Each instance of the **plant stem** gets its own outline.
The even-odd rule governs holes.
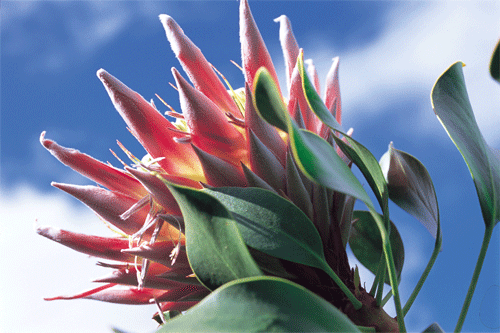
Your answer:
[[[324,269],[326,273],[330,276],[346,296],[352,304],[356,310],[359,310],[362,306],[363,305],[350,290],[330,267],[325,261]]]
[[[438,255],[441,250],[442,240],[442,236],[440,230],[438,230],[438,234],[433,252],[429,261],[423,273],[408,300],[403,309],[404,317],[408,312],[416,298],[422,287],[432,268],[436,260]]]
[[[383,295],[383,291],[385,282],[385,270],[386,272],[385,265],[381,275],[380,276],[379,284],[376,297],[376,303],[379,307],[381,304]]]
[[[480,252],[473,275],[462,309],[456,326],[455,328],[455,332],[460,332],[461,330],[467,314],[469,306],[471,302],[475,289],[484,261],[488,247],[493,231],[495,224],[491,222],[486,228]]]
[[[375,293],[377,289],[377,287],[379,283],[381,272],[385,270],[386,265],[385,264],[385,258],[383,254],[382,253],[377,270],[377,272],[370,291],[369,293],[374,297],[375,297]]]

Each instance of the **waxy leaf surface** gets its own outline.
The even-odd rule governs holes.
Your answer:
[[[500,153],[487,145],[477,125],[467,93],[462,69],[463,63],[457,62],[444,72],[436,82],[432,90],[431,99],[435,113],[450,137],[459,150],[468,166],[476,187],[485,224],[487,228],[496,225],[500,219]]]
[[[293,332],[359,332],[356,326],[342,313],[326,301],[301,286],[280,278],[270,277],[256,277],[243,279],[231,282],[214,291],[197,305],[184,314],[166,322],[157,333],[176,332]]]
[[[405,152],[395,149],[391,143],[388,151],[382,157],[380,162],[389,190],[389,198],[400,207],[418,219],[428,230],[434,238],[441,237],[438,233],[440,233],[439,211],[438,206],[437,199],[432,181],[426,169],[420,161],[413,156]]]
[[[252,258],[243,240],[231,213],[214,197],[200,191],[171,184],[166,184],[178,202],[184,217],[187,255],[191,266],[198,279],[208,288],[213,290],[230,281],[241,278],[262,275],[262,273]]]
[[[237,223],[241,234],[246,244],[253,248],[275,257],[315,267],[322,268],[326,265],[320,235],[308,217],[297,207],[285,199],[270,191],[258,188],[244,188],[228,187],[222,188],[203,189],[204,192],[214,197],[226,207],[231,213]]]
[[[371,213],[366,211],[353,211],[353,218],[354,221],[351,228],[351,234],[349,240],[349,245],[355,256],[362,264],[374,274],[377,274],[378,266],[383,255],[383,250],[381,236],[376,224]],[[404,247],[401,237],[394,224],[391,221],[391,231],[389,237],[396,270],[396,274],[399,280],[403,267],[404,261]],[[386,283],[389,283],[389,279],[386,274]]]

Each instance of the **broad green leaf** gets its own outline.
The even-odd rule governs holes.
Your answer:
[[[168,183],[167,186],[174,196],[181,209],[185,224],[186,248],[187,254],[191,267],[201,283],[211,290],[215,289],[227,282],[240,278],[263,275],[251,256],[243,240],[232,215],[218,200],[204,192]]]
[[[357,328],[343,313],[326,301],[303,287],[283,279],[272,277],[255,277],[233,281],[216,290],[199,303],[184,314],[165,323],[157,333],[176,332],[293,332],[360,332]]]
[[[388,186],[390,199],[400,207],[418,219],[428,230],[435,239],[439,236],[440,231],[439,212],[436,194],[431,178],[426,169],[420,161],[411,155],[402,151],[395,149],[391,143],[388,151],[381,157],[380,164]]]
[[[356,258],[368,269],[374,274],[376,274],[383,252],[381,236],[371,213],[367,211],[353,211],[353,218],[354,221],[351,228],[351,234],[349,240],[349,244],[352,251]],[[389,237],[395,265],[398,280],[399,279],[403,268],[404,260],[404,247],[401,237],[394,224],[391,221],[391,231]],[[386,284],[390,282],[386,275]]]
[[[258,188],[247,188],[227,187],[221,188],[204,189],[203,191],[215,198],[224,205],[234,218],[237,223],[242,237],[248,246],[275,257],[322,269],[326,264],[321,239],[317,230],[307,216],[296,206],[273,192]]]
[[[325,271],[346,294],[355,306],[362,306],[359,302],[331,268],[325,260],[321,238],[317,230],[305,214],[296,206],[271,191],[257,188],[246,188],[229,187],[221,188],[203,189],[204,192],[211,195],[224,205],[231,213],[237,223],[243,238],[248,246],[278,258],[287,260],[319,268]]]
[[[463,63],[457,62],[444,72],[436,82],[432,90],[431,99],[435,113],[450,137],[462,155],[468,167],[474,181],[479,199],[484,221],[487,227],[494,226],[500,219],[500,158],[486,143],[477,125],[467,93],[462,69]]]
[[[500,40],[499,40],[493,52],[492,57],[490,63],[490,73],[493,78],[500,83]]]
[[[435,323],[432,324],[421,333],[445,333],[445,331],[441,328],[439,324],[435,322]]]

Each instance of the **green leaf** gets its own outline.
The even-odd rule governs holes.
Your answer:
[[[289,201],[270,191],[257,188],[246,188],[228,187],[222,188],[203,189],[204,192],[211,195],[224,205],[231,213],[237,223],[243,238],[248,246],[278,258],[287,260],[302,264],[319,268],[325,271],[346,294],[356,307],[362,305],[350,291],[331,268],[325,260],[321,238],[313,224],[303,212]]]
[[[240,278],[263,275],[251,256],[243,240],[232,215],[218,200],[207,194],[197,190],[168,183],[167,185],[180,206],[186,227],[186,251],[192,269],[202,284],[212,290],[230,281]]]
[[[260,67],[256,73],[254,81],[253,94],[253,103],[258,114],[271,125],[283,131],[288,132],[288,125],[287,125],[289,116],[281,95],[279,89],[270,74],[265,67]]]
[[[383,250],[381,236],[371,213],[367,211],[353,211],[353,218],[354,221],[351,228],[351,233],[349,241],[350,248],[357,259],[368,269],[374,274],[376,274],[380,263],[380,259],[383,255]],[[397,277],[399,279],[403,268],[404,260],[404,246],[400,235],[395,225],[391,221],[391,231],[389,237],[395,265]],[[390,282],[386,275],[386,284]]]
[[[326,264],[321,239],[317,230],[307,216],[296,206],[287,200],[270,191],[258,188],[247,188],[228,187],[220,188],[203,189],[204,192],[214,197],[226,207],[237,223],[242,237],[247,245],[253,248],[275,257],[322,269]]]
[[[237,280],[229,283],[216,290],[182,316],[178,316],[164,324],[157,333],[176,332],[289,332],[293,331],[306,332],[359,332],[356,326],[342,313],[328,302],[301,286],[280,278],[270,277],[260,277]]]
[[[429,174],[423,164],[413,156],[405,152],[395,149],[391,143],[388,150],[381,158],[380,163],[384,175],[387,181],[390,199],[400,207],[418,219],[428,230],[436,240],[440,231],[439,212],[436,194],[432,181]]]
[[[457,62],[444,72],[436,82],[432,90],[431,99],[435,113],[450,137],[462,155],[468,167],[474,181],[479,199],[484,221],[487,228],[496,225],[500,219],[500,159],[497,153],[487,145],[477,125],[467,93],[462,69],[463,63]]]
[[[500,40],[499,40],[493,52],[492,57],[490,63],[490,73],[493,78],[500,83]]]

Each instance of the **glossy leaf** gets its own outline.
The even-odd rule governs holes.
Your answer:
[[[467,93],[462,69],[463,63],[457,62],[442,74],[432,89],[431,98],[434,111],[448,134],[459,150],[468,166],[476,187],[485,224],[487,228],[496,225],[500,219],[500,155],[487,145],[477,125]]]
[[[353,218],[354,221],[351,228],[351,232],[349,240],[349,245],[356,258],[368,269],[374,274],[376,274],[383,252],[381,236],[371,213],[367,211],[353,211]],[[400,235],[395,225],[391,221],[391,231],[389,237],[395,265],[398,280],[399,279],[403,268],[404,260],[404,246]],[[386,284],[390,282],[386,275]]]
[[[499,40],[493,52],[492,57],[490,63],[490,73],[493,78],[499,83],[500,83],[500,40]]]
[[[382,157],[380,161],[383,173],[387,181],[390,199],[400,207],[418,219],[428,230],[435,239],[440,231],[439,220],[439,212],[436,194],[431,178],[426,169],[420,161],[411,155],[402,151],[395,149],[391,143],[388,150]]]
[[[230,187],[222,188],[203,189],[204,192],[211,195],[224,205],[231,213],[237,223],[243,238],[248,246],[278,258],[287,260],[319,268],[325,271],[346,294],[356,307],[361,305],[328,264],[325,259],[320,235],[313,224],[299,208],[271,191],[257,188],[243,188]]]
[[[237,280],[229,283],[216,290],[183,315],[166,322],[157,333],[176,332],[297,332],[359,332],[356,326],[342,313],[326,301],[303,287],[283,279],[272,277],[260,277]]]
[[[200,191],[171,184],[167,184],[178,203],[184,216],[187,254],[191,267],[198,278],[206,287],[212,290],[230,281],[241,278],[262,275],[262,273],[252,258],[242,238],[232,214],[214,197]]]
[[[224,205],[235,219],[243,239],[248,246],[278,258],[320,268],[325,266],[323,248],[320,236],[313,224],[305,214],[296,206],[273,192],[258,188],[247,188],[227,187],[221,188],[204,189],[203,192],[211,195]]]

